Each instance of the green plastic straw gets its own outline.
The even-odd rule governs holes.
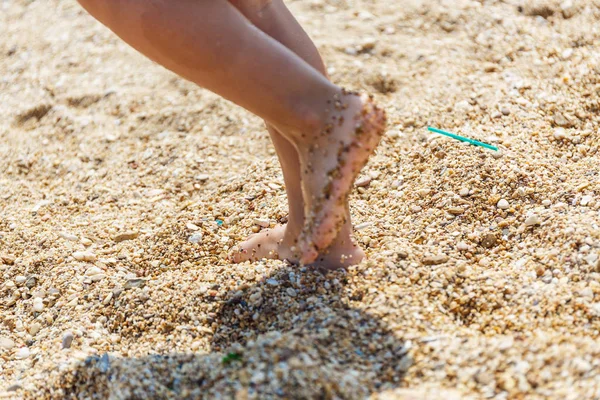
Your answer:
[[[469,138],[464,137],[432,127],[428,127],[429,131],[444,135],[452,138],[457,140],[469,143],[473,145],[482,147],[496,151],[498,151],[498,148],[492,145],[474,140]]]

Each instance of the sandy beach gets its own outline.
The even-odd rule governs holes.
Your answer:
[[[275,153],[261,119],[152,63],[122,42],[71,0],[3,0],[0,4],[0,399],[408,399],[600,399],[600,0],[507,0],[295,0],[287,3],[320,49],[332,80],[348,89],[371,93],[389,115],[389,130],[357,182],[350,201],[356,239],[369,258],[345,271],[322,273],[276,261],[232,264],[226,260],[231,248],[252,233],[287,222],[284,180]],[[498,153],[463,143],[426,131],[430,125],[497,146]]]

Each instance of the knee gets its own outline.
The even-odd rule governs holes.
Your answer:
[[[229,0],[229,2],[241,11],[251,11],[256,12],[260,11],[269,5],[273,0]]]
[[[77,0],[82,7],[94,17],[100,21],[105,24],[109,24],[111,21],[113,13],[112,10],[113,2],[104,0]]]
[[[102,6],[102,0],[77,0],[79,4],[91,13],[96,10],[100,7]]]

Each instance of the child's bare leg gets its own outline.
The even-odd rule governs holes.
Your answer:
[[[288,225],[267,230],[252,236],[238,247],[231,256],[234,262],[267,258],[277,258],[295,261],[290,249],[295,243],[301,232],[304,224],[304,202],[302,196],[300,162],[296,148],[275,128],[267,123],[267,127],[278,155],[282,168],[288,197],[289,209]],[[319,53],[314,44],[286,7],[282,0],[230,0],[253,24],[294,52],[322,74],[326,76],[326,71]],[[352,225],[348,213],[344,226],[326,253],[320,255],[317,264],[325,268],[337,268],[359,263],[364,257],[364,252],[354,244],[351,237]]]
[[[93,0],[80,0],[84,7],[131,45],[152,59],[182,76],[240,105],[268,121],[289,139],[298,150],[302,169],[302,186],[305,203],[305,225],[297,247],[300,261],[305,264],[313,262],[321,251],[325,251],[337,236],[345,221],[346,212],[344,203],[356,177],[380,139],[385,123],[384,113],[373,105],[368,99],[344,92],[287,48],[258,29],[226,0],[125,0],[119,1]]]

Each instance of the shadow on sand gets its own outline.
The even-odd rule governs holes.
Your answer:
[[[411,364],[411,359],[404,344],[377,319],[350,305],[353,300],[361,300],[361,293],[349,293],[345,273],[336,273],[334,278],[328,278],[317,272],[305,271],[284,267],[262,282],[230,294],[222,301],[218,312],[210,318],[214,329],[210,354],[182,354],[150,355],[139,358],[123,358],[106,355],[90,357],[60,377],[63,398],[133,399],[200,398],[293,398],[301,399],[366,398],[372,393],[397,387]],[[196,301],[211,301],[206,297]]]

